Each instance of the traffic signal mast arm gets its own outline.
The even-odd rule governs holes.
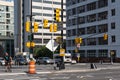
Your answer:
[[[76,44],[80,43],[81,45],[83,38],[79,37],[81,38],[77,37],[75,38],[75,42]],[[104,33],[103,38],[105,40],[109,39],[108,38],[108,34]],[[99,34],[94,34],[86,37],[87,38],[94,36]]]

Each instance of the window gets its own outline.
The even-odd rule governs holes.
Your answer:
[[[102,20],[107,19],[108,16],[108,12],[106,11],[104,12],[98,13],[98,21]]]
[[[99,33],[103,33],[108,31],[108,24],[101,24],[103,25],[98,25],[98,31]]]
[[[104,7],[108,5],[108,0],[99,0],[98,3],[98,8],[100,8]]]
[[[75,15],[76,13],[76,8],[73,8],[72,11],[72,15]]]
[[[91,27],[87,27],[87,34],[91,34],[96,33],[96,26],[89,26]]]
[[[80,13],[85,12],[85,5],[81,6],[80,5],[77,9],[77,13]]]
[[[111,36],[112,40],[112,42],[116,42],[115,36]]]
[[[96,21],[96,14],[91,14],[93,15],[88,15],[87,18],[87,22],[92,22]]]
[[[115,22],[114,22],[112,23],[111,24],[111,29],[115,29]]]
[[[84,16],[82,17],[78,17],[78,24],[82,24],[85,23],[85,17]]]
[[[99,37],[98,40],[98,45],[108,45],[108,39],[106,40],[105,41],[103,37]]]
[[[90,45],[88,46],[92,45],[96,45],[96,38],[88,38],[87,41],[87,45]]]
[[[116,2],[114,1],[116,0],[111,0],[112,3]]]
[[[92,2],[94,3],[87,4],[87,11],[93,10],[96,9],[96,2]]]
[[[98,56],[101,57],[107,57],[108,56],[107,53],[108,55],[108,50],[98,50],[98,54],[99,52]]]
[[[111,11],[111,15],[114,16],[115,16],[115,9],[112,9]]]
[[[95,57],[96,55],[96,50],[87,50],[87,57]]]

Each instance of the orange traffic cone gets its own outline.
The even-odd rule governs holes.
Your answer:
[[[35,74],[36,73],[35,66],[35,61],[30,61],[29,64],[29,73],[31,74]]]

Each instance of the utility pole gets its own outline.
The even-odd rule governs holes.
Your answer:
[[[64,12],[63,5],[63,0],[61,0],[61,17],[62,27],[61,31],[62,43],[60,46],[61,49],[63,46],[63,40],[64,42],[63,37],[63,10]],[[64,59],[62,55],[62,67],[60,68],[65,69]]]

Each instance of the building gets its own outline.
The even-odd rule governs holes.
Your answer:
[[[49,21],[48,25],[50,25],[53,21],[54,23],[54,9],[59,8],[61,8],[61,0],[60,1],[58,0],[32,0],[32,21],[34,22],[38,22],[39,24],[39,28],[38,32],[32,34],[34,34],[34,40],[36,47],[39,47],[43,45],[46,45],[51,38],[52,33],[48,30],[50,29],[44,29],[43,26],[43,21],[44,19],[48,19]],[[28,38],[29,32],[28,34],[25,30],[25,22],[30,18],[27,16],[31,15],[31,0],[16,0],[14,1],[15,5],[15,50],[21,52],[28,51],[28,48],[26,46],[26,42],[28,42]],[[65,21],[66,12],[64,10],[64,15],[63,22],[64,20],[63,30],[64,28],[63,32],[64,38],[65,39],[66,30],[65,32],[66,27],[65,23],[66,19]],[[59,31],[55,32],[53,37],[54,39],[58,36],[60,36],[61,32],[62,31]],[[65,4],[65,0],[63,0],[64,2],[64,9],[66,9]]]
[[[14,54],[14,36],[13,38],[14,32],[14,7],[13,2],[9,2],[4,0],[0,0],[0,54],[1,54],[7,51],[12,57]]]
[[[113,57],[113,59],[118,58],[120,57],[120,37],[119,33],[120,29],[120,21],[119,23],[120,17],[120,4],[119,6],[120,1],[118,0],[67,0],[66,8],[67,14],[67,35],[67,40],[66,44],[67,48],[67,51],[73,53],[74,55],[76,47],[75,40],[76,37],[82,38],[82,43],[78,45],[78,54],[80,54],[80,57],[83,58],[108,58]],[[105,41],[103,35],[106,33],[108,37]]]

